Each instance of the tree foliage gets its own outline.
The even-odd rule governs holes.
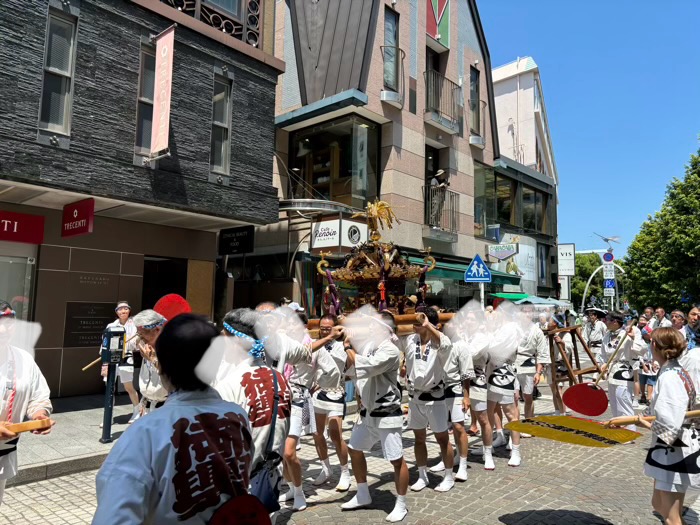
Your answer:
[[[582,302],[586,284],[591,275],[602,263],[600,256],[596,253],[590,253],[586,254],[577,254],[575,266],[576,275],[572,278],[571,285],[571,295],[574,306],[577,311],[580,309]],[[592,281],[586,297],[586,307],[590,304],[601,304],[603,297],[603,282],[602,271],[599,271]]]
[[[626,292],[631,304],[640,309],[648,305],[665,307],[667,311],[676,308],[688,311],[690,303],[700,303],[700,150],[698,154],[692,155],[683,180],[674,178],[668,186],[662,208],[643,223],[639,232],[629,247],[622,264],[627,273]]]

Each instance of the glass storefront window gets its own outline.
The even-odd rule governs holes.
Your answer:
[[[515,221],[515,186],[514,181],[504,177],[498,176],[496,179],[496,196],[497,216],[498,222],[506,224],[517,225]]]
[[[377,196],[378,182],[379,125],[357,116],[353,115],[295,132],[291,135],[290,170],[297,175],[292,188],[294,198],[301,198],[331,200],[362,209]]]
[[[532,230],[536,230],[536,208],[535,204],[536,198],[536,192],[531,188],[524,186],[522,193],[523,225],[524,229]]]
[[[476,164],[474,181],[475,187],[474,214],[474,223],[475,235],[480,237],[493,238],[493,230],[496,224],[495,201],[495,176],[493,170],[480,164]]]
[[[16,313],[17,319],[30,320],[31,318],[33,299],[35,267],[35,259],[31,257],[0,256],[0,300],[5,300],[9,302]]]

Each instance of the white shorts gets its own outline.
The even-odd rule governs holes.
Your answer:
[[[501,405],[506,405],[515,404],[514,395],[508,395],[500,394],[493,392],[488,392],[487,398],[489,402],[495,402]]]
[[[446,398],[445,401],[448,412],[449,420],[453,423],[463,423],[465,419],[465,414],[462,407],[463,397],[455,397],[453,398]]]
[[[523,394],[531,395],[534,390],[534,377],[535,373],[529,374],[531,373],[524,373],[522,374],[517,374],[517,378],[521,389]]]
[[[415,401],[409,399],[408,424],[407,428],[413,430],[419,430],[426,429],[429,424],[433,433],[439,433],[446,432],[448,428],[448,413],[447,406],[444,400],[438,401],[434,401],[431,406],[419,401]]]
[[[364,418],[361,417],[358,422],[354,425],[348,445],[351,449],[364,452],[369,452],[375,444],[379,441],[382,447],[383,457],[390,462],[403,458],[402,428],[379,428],[367,425]]]
[[[476,412],[483,412],[487,410],[487,401],[483,401],[475,400],[477,401],[472,401],[471,405],[472,409]]]
[[[130,382],[133,382],[134,370],[134,365],[118,365],[118,372],[119,378],[122,384]]]
[[[293,403],[292,406],[290,418],[290,426],[288,434],[288,437],[298,438],[302,436],[302,432],[304,427],[308,426],[311,433],[316,433],[315,417],[313,405],[309,402],[308,404],[309,420],[307,421],[304,415],[304,408],[298,404]]]
[[[678,493],[686,493],[689,485],[676,484],[655,480],[654,489],[667,492]]]
[[[342,405],[338,408],[330,409],[322,408],[314,405],[314,413],[317,414],[325,415],[329,418],[335,417],[339,417],[344,418],[345,414],[345,407],[346,406]]]

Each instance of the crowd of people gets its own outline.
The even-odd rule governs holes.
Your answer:
[[[496,470],[493,447],[508,447],[510,468],[522,465],[521,438],[532,437],[513,431],[505,435],[502,422],[519,420],[521,401],[525,417],[533,417],[537,387],[550,386],[555,415],[569,414],[562,398],[561,359],[565,353],[570,363],[573,346],[571,332],[557,330],[577,321],[557,312],[542,319],[535,307],[526,306],[508,320],[506,307],[461,310],[450,323],[442,323],[438,308],[421,305],[412,323],[412,334],[399,333],[395,317],[388,311],[363,316],[361,326],[331,315],[322,316],[314,330],[307,329],[308,320],[299,304],[262,303],[254,309],[235,309],[226,314],[219,328],[208,319],[188,313],[169,319],[151,309],[133,315],[127,301],[117,303],[117,323],[125,327],[130,343],[118,374],[124,385],[133,383],[135,354],[143,358],[138,381],[141,398],[134,388],[125,388],[133,405],[130,428],[118,440],[96,477],[98,504],[93,523],[235,523],[243,504],[249,513],[258,511],[273,522],[281,504],[299,513],[307,506],[298,451],[301,437],[311,433],[321,469],[312,485],[330,487],[334,479],[337,492],[349,492],[354,476],[355,492],[341,507],[349,512],[372,504],[366,455],[378,442],[394,476],[396,500],[387,522],[400,522],[408,515],[407,492],[430,489],[429,471],[443,474],[434,491],[443,493],[468,480],[467,456],[481,456],[484,470]],[[588,308],[581,333],[606,378],[612,416],[634,416],[638,404],[648,404],[647,413],[657,417],[652,424],[638,417],[635,422],[653,430],[653,440],[644,471],[655,480],[654,507],[670,524],[679,522],[685,488],[700,483],[700,476],[679,465],[700,450],[700,439],[684,412],[697,406],[700,376],[700,318],[698,307],[686,314],[675,309],[667,319],[663,308],[648,308],[637,319],[619,312]],[[49,418],[51,411],[48,387],[30,355],[9,345],[13,315],[9,305],[0,302],[0,361],[3,367],[1,421]],[[0,423],[0,499],[5,479],[16,474],[16,436]],[[350,383],[356,392],[358,415],[347,442],[342,435]],[[412,432],[417,476],[412,483],[404,456],[403,431]],[[431,462],[426,444],[428,430],[439,445],[440,457]],[[20,369],[32,382],[6,383]],[[341,469],[337,477],[331,464],[329,440]],[[483,446],[470,450],[468,438],[480,434]],[[558,353],[551,353],[547,333],[553,338]],[[281,491],[283,477],[289,489]]]

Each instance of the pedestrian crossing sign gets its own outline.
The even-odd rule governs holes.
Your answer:
[[[490,269],[485,264],[479,255],[477,253],[465,272],[464,281],[468,283],[489,283],[492,281],[492,277]]]

